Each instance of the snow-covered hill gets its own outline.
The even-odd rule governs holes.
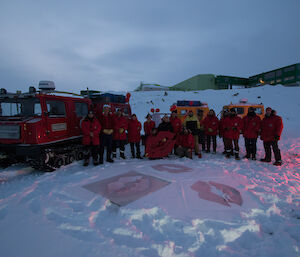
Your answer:
[[[178,159],[174,156],[161,160],[118,160],[112,164],[84,167],[78,162],[62,168],[53,173],[37,173],[27,166],[16,165],[0,171],[0,240],[1,256],[13,257],[56,256],[72,257],[119,256],[181,256],[300,256],[300,116],[300,87],[291,88],[280,86],[266,86],[257,88],[214,91],[210,90],[194,92],[170,92],[166,95],[162,92],[131,92],[131,107],[142,123],[150,108],[159,108],[163,112],[168,112],[170,105],[178,100],[200,100],[205,102],[218,113],[224,105],[246,97],[251,102],[263,103],[277,110],[278,114],[283,117],[284,127],[282,138],[279,144],[284,162],[283,166],[279,167],[257,161],[225,159],[221,153],[223,149],[221,140],[218,141],[217,155],[204,154],[202,159]],[[258,139],[258,159],[264,156],[262,144]],[[121,207],[112,203],[107,198],[119,203],[125,201],[126,205]],[[243,139],[240,139],[241,155],[245,153]],[[128,145],[125,153],[129,156]]]

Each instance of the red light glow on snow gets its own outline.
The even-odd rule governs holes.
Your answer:
[[[150,176],[135,172],[136,171],[130,171],[128,173],[110,178],[82,186],[88,190],[101,195],[109,199],[111,202],[121,206],[123,206],[140,198],[146,195],[154,192],[169,184],[169,182]]]
[[[156,170],[160,171],[164,171],[172,173],[179,173],[186,172],[190,172],[193,170],[190,168],[182,165],[176,164],[160,164],[156,165],[152,165],[151,167]]]
[[[231,207],[230,203],[232,203],[242,206],[243,202],[241,195],[239,191],[232,187],[227,185],[221,184],[212,181],[206,182],[202,181],[198,181],[192,185],[191,188],[198,193],[199,198],[209,201],[218,203],[226,206]],[[217,188],[217,193],[212,192],[212,190],[216,191]]]

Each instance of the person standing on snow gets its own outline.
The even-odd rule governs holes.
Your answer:
[[[115,116],[114,117],[114,123],[113,142],[113,146],[112,157],[115,158],[116,158],[116,149],[119,148],[120,152],[120,156],[122,159],[126,159],[125,154],[125,146],[127,137],[126,132],[128,126],[128,122],[126,118],[124,117],[121,109],[118,109]]]
[[[216,136],[217,138],[219,127],[219,121],[215,114],[215,111],[212,109],[210,109],[208,113],[208,114],[203,121],[204,128],[205,130],[207,146],[206,153],[210,153],[211,141],[213,142],[213,153],[216,153],[217,143]]]
[[[147,139],[148,137],[151,133],[152,129],[156,128],[155,127],[155,123],[152,119],[152,116],[148,113],[146,117],[146,120],[143,125],[145,135],[144,136],[144,140],[143,140],[145,147],[145,153],[146,155],[146,151]]]
[[[239,140],[239,136],[242,130],[242,119],[238,116],[237,115],[236,111],[233,107],[232,109],[231,107],[229,116],[224,119],[223,128],[224,126],[224,136],[226,151],[226,158],[230,158],[230,157],[233,152],[233,144],[234,146],[234,151],[235,159],[237,160],[241,159],[239,157],[239,146],[238,142]]]
[[[224,122],[225,118],[229,116],[229,113],[227,109],[226,109],[222,111],[224,112],[223,113],[221,118],[219,122],[219,137],[222,138],[224,149],[223,154],[226,154],[226,147],[224,135]]]
[[[248,114],[242,119],[243,123],[243,134],[245,141],[246,154],[245,158],[250,159],[248,158],[252,158],[252,160],[256,160],[256,153],[257,149],[256,144],[257,144],[257,140],[261,127],[261,120],[259,116],[255,114],[255,109],[251,106],[248,110]]]
[[[265,153],[265,158],[261,159],[262,162],[271,162],[271,147],[272,147],[275,158],[275,162],[273,164],[279,167],[282,163],[280,150],[278,146],[278,142],[280,139],[281,134],[283,129],[283,123],[281,117],[277,115],[276,111],[271,109],[269,106],[266,110],[266,112],[265,116],[262,121],[261,128],[261,135],[260,137],[263,142]]]
[[[137,119],[137,118],[135,114],[132,114],[131,118],[128,123],[128,142],[130,143],[132,158],[138,157],[136,158],[141,159],[142,159],[140,149],[140,141],[141,137],[140,134],[141,128],[141,124]],[[136,156],[135,153],[135,147],[136,149]]]
[[[114,162],[112,158],[111,157],[113,140],[114,116],[111,112],[110,105],[105,104],[103,107],[103,112],[101,116],[100,114],[99,120],[101,124],[101,128],[100,141],[101,141],[100,148],[100,164],[103,164],[104,149],[105,147],[107,148],[106,157],[106,161],[111,163]]]
[[[84,152],[86,152],[84,156],[84,166],[88,166],[90,157],[90,154],[92,154],[94,166],[99,164],[98,160],[98,156],[99,138],[99,134],[101,130],[101,126],[98,120],[94,115],[94,113],[91,109],[88,113],[87,117],[82,121],[81,126],[83,134],[83,139],[82,144],[85,145],[86,151]]]
[[[175,110],[173,110],[170,119],[171,124],[173,128],[173,132],[175,133],[175,139],[177,139],[182,130],[182,124],[181,120],[177,117],[177,111]],[[174,153],[176,153],[176,149],[178,145],[176,144],[175,143],[174,149]]]
[[[191,109],[188,113],[188,115],[185,119],[183,124],[185,128],[189,129],[191,131],[194,138],[194,143],[195,155],[199,155],[198,156],[200,159],[202,156],[199,148],[198,137],[198,132],[200,128],[200,123],[197,117],[195,116],[194,115],[192,110]]]

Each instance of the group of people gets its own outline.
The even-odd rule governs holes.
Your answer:
[[[106,161],[111,163],[114,162],[113,158],[115,158],[117,153],[117,149],[119,149],[120,157],[125,159],[125,146],[128,141],[130,144],[132,157],[141,158],[140,143],[141,138],[140,133],[142,127],[135,114],[131,115],[130,119],[125,118],[120,108],[116,112],[112,114],[110,105],[104,105],[102,114],[97,118],[92,110],[89,111],[87,117],[82,121],[81,126],[83,134],[83,145],[85,145],[84,166],[89,164],[90,155],[92,155],[94,165],[103,164],[103,159],[105,148],[106,150]]]
[[[281,117],[276,114],[276,111],[268,107],[262,121],[255,112],[255,108],[249,107],[247,116],[240,118],[237,114],[235,109],[225,110],[220,121],[217,117],[213,109],[210,109],[206,117],[203,117],[203,111],[198,112],[197,116],[191,111],[188,112],[183,122],[178,118],[176,110],[172,112],[170,116],[164,115],[159,126],[152,120],[152,116],[148,114],[143,125],[145,135],[141,136],[142,125],[138,120],[135,114],[128,118],[123,116],[122,110],[117,110],[115,114],[111,113],[110,106],[104,104],[103,113],[97,119],[91,110],[82,123],[83,139],[83,143],[86,147],[86,152],[84,161],[84,165],[89,165],[90,153],[93,158],[94,165],[103,163],[104,148],[107,148],[106,159],[107,162],[113,162],[119,148],[120,157],[125,159],[125,146],[128,141],[130,145],[132,158],[137,158],[142,159],[140,144],[141,139],[145,146],[144,157],[151,159],[161,158],[167,156],[172,152],[180,157],[184,157],[193,158],[193,151],[198,158],[202,157],[200,146],[202,144],[202,150],[209,154],[212,146],[212,153],[216,153],[217,145],[217,135],[223,139],[224,147],[224,153],[227,159],[233,156],[239,161],[239,136],[244,135],[246,152],[245,158],[256,160],[257,144],[258,136],[263,141],[265,156],[261,161],[266,162],[271,162],[271,148],[273,149],[275,160],[274,165],[281,165],[282,163],[280,150],[278,146],[283,126]]]

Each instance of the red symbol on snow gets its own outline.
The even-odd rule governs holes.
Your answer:
[[[240,192],[234,188],[227,185],[217,183],[212,181],[207,182],[201,181],[199,181],[194,184],[190,187],[195,191],[199,193],[198,194],[199,198],[210,201],[218,203],[226,206],[231,207],[230,203],[234,203],[241,206],[243,202]],[[216,193],[212,192],[213,189]]]
[[[129,172],[124,174],[88,184],[83,187],[90,191],[101,195],[107,198],[112,202],[120,206],[123,206],[149,194],[150,194],[170,184],[170,182],[147,175],[142,174],[134,171]]]
[[[192,171],[192,169],[188,167],[182,165],[174,164],[159,164],[157,165],[152,165],[151,167],[156,170],[160,171],[164,171],[172,173],[190,172]]]

